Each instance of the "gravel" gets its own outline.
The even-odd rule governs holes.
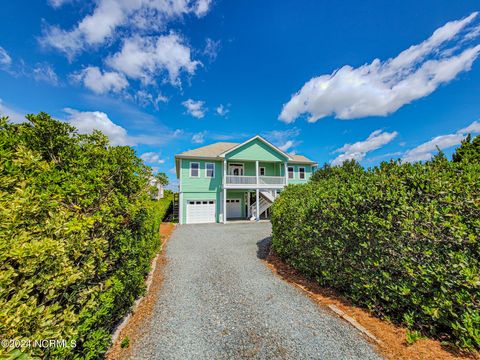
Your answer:
[[[164,270],[164,283],[157,295],[157,301],[150,320],[133,344],[130,354],[135,359],[242,359],[246,358],[263,359],[380,359],[373,346],[360,335],[357,330],[314,303],[299,290],[276,277],[260,260],[268,244],[272,226],[268,223],[233,223],[223,224],[181,225],[175,230],[166,247],[167,263]]]

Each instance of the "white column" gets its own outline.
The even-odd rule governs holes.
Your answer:
[[[250,214],[250,205],[251,207],[250,198],[250,192],[248,191],[246,192],[247,196],[247,218],[249,219],[251,215]]]
[[[260,219],[259,209],[260,210],[259,204],[260,200],[259,195],[259,190],[257,187],[256,192],[256,221],[259,221]]]
[[[227,161],[228,160],[224,159],[223,164],[223,182],[224,186],[226,184],[226,180],[227,166]]]
[[[287,162],[284,162],[284,170],[285,180],[285,184],[288,185],[288,166]]]
[[[256,166],[256,184],[258,188],[259,182],[259,162],[258,160],[255,162]]]
[[[226,206],[227,194],[227,190],[225,187],[223,190],[223,200],[222,198],[223,204],[223,223],[225,224],[227,221]]]

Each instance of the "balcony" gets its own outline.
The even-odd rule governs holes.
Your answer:
[[[259,176],[257,184],[257,178],[258,177],[254,176],[225,175],[225,187],[228,188],[283,188],[286,184],[286,180],[284,176]]]

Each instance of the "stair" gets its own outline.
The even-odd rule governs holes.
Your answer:
[[[259,213],[260,215],[264,213],[268,208],[270,208],[274,201],[276,197],[274,193],[266,191],[260,191],[259,194],[260,194],[259,199]],[[250,211],[251,215],[250,219],[251,221],[256,220],[257,216],[257,205],[255,201],[250,207]]]

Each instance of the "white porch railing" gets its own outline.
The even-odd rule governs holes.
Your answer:
[[[259,179],[259,183],[263,185],[285,185],[285,177],[281,176],[260,176]]]
[[[246,176],[230,175],[226,175],[226,184],[231,185],[255,185],[256,183],[256,176]]]
[[[259,176],[258,184],[257,184],[257,180],[256,176],[246,176],[230,175],[226,175],[226,184],[229,185],[264,185],[281,186],[286,184],[285,177],[279,176]]]

